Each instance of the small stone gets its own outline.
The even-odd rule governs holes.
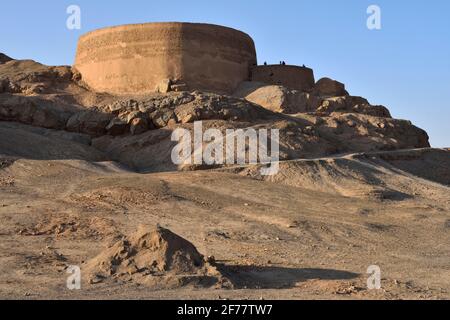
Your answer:
[[[143,117],[143,114],[141,112],[137,111],[134,111],[130,112],[130,113],[126,115],[126,120],[128,124],[132,124],[131,123],[134,119]]]
[[[119,112],[123,107],[120,103],[115,103],[108,106],[110,112],[113,113]]]
[[[148,123],[145,119],[141,118],[136,118],[132,120],[130,124],[130,131],[132,135],[138,135],[148,131],[149,128]]]
[[[193,114],[189,114],[187,115],[181,119],[181,122],[184,124],[188,123],[193,122],[193,121],[195,118]]]
[[[89,280],[89,284],[98,284],[103,282],[103,278],[97,275],[93,277]]]
[[[171,118],[173,119],[171,119],[167,122],[167,126],[170,128],[171,128],[175,127],[177,123],[175,119]]]
[[[118,136],[123,134],[127,131],[128,127],[128,124],[124,121],[118,118],[116,118],[112,120],[106,128],[106,129],[110,135],[114,136]]]
[[[169,79],[165,79],[160,82],[161,83],[157,86],[157,90],[156,91],[160,93],[167,93],[171,91],[171,87],[172,81]]]
[[[188,87],[187,85],[183,83],[184,84],[177,84],[171,85],[171,91],[178,92],[188,91]]]

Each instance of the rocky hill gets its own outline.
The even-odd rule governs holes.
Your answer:
[[[192,130],[194,121],[203,121],[205,129],[214,127],[225,133],[226,129],[243,128],[272,128],[280,130],[281,160],[321,157],[344,153],[392,150],[429,147],[427,133],[406,120],[393,119],[386,107],[370,105],[366,99],[348,94],[343,84],[327,78],[321,79],[310,92],[301,92],[283,87],[252,82],[242,83],[233,96],[227,96],[205,92],[173,92],[135,96],[117,96],[95,93],[85,86],[79,74],[69,67],[48,67],[30,60],[21,61],[11,60],[0,65],[0,122],[0,129],[9,132],[10,140],[24,141],[12,138],[17,134],[29,136],[29,141],[47,136],[57,137],[77,145],[75,149],[95,149],[97,153],[102,153],[105,159],[117,161],[134,169],[148,171],[177,170],[170,165],[170,153],[173,146],[170,137],[170,132],[179,127]],[[13,156],[25,157],[27,149],[16,143],[4,148],[3,153]],[[36,153],[35,157],[41,159],[50,153],[45,150],[58,140],[40,143],[41,153]],[[60,158],[73,157],[80,160],[80,154],[75,151],[72,156],[67,149]],[[59,159],[58,155],[54,154],[50,159]]]
[[[179,91],[179,87],[167,88],[169,92],[130,96],[99,93],[90,89],[76,70],[70,67],[51,67],[29,60],[14,60],[0,53],[0,298],[59,299],[62,298],[102,299],[106,298],[169,299],[448,299],[450,295],[449,261],[450,223],[450,150],[430,148],[427,133],[406,120],[393,119],[387,107],[374,105],[364,98],[350,95],[343,84],[327,78],[321,79],[305,92],[258,82],[243,82],[233,95],[221,95],[213,92]],[[192,132],[196,121],[203,121],[203,129],[214,128],[226,135],[228,129],[280,129],[280,171],[274,176],[261,176],[261,165],[176,165],[170,160],[174,144],[170,136],[175,129],[183,128]],[[375,264],[382,269],[382,290],[368,290],[367,269]],[[75,265],[81,269],[82,290],[66,290],[67,273]],[[247,157],[257,156],[251,148],[246,148]],[[199,152],[195,144],[190,154]]]

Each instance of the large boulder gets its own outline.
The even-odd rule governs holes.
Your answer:
[[[214,120],[243,121],[249,121],[254,120],[261,116],[264,116],[264,110],[252,104],[241,99],[210,93],[204,93],[196,92],[194,94],[195,98],[191,103],[180,105],[174,109],[178,122],[185,123],[189,123],[202,120]]]
[[[322,118],[326,121],[318,127],[317,130],[319,136],[334,141],[334,145],[338,148],[340,153],[349,152],[357,152],[382,151],[419,148],[426,148],[430,147],[428,134],[425,131],[413,125],[410,121],[400,120],[382,117],[376,117],[368,115],[355,113],[339,113],[331,113],[328,117]]]
[[[344,84],[329,78],[322,78],[315,84],[314,91],[313,89],[314,94],[322,97],[339,96],[343,96],[348,95],[348,93],[345,89],[345,85]]]
[[[127,122],[119,118],[113,118],[107,126],[106,129],[109,135],[116,136],[122,135],[128,132],[129,130],[129,126]]]
[[[149,126],[148,122],[145,118],[139,117],[132,119],[130,123],[130,133],[133,135],[138,135],[143,133],[149,130],[150,127]]]
[[[155,90],[156,92],[161,93],[167,93],[171,91],[171,87],[172,83],[171,79],[164,79],[158,84]]]
[[[293,114],[303,112],[314,112],[320,104],[320,99],[308,93],[289,89],[285,87],[276,85],[259,85],[256,83],[252,89],[251,83],[242,83],[235,93],[235,95],[241,97],[248,101],[259,105],[274,112]]]
[[[328,115],[334,112],[353,113],[357,113],[369,115],[379,117],[383,117],[390,118],[391,114],[387,108],[383,106],[374,106],[370,104],[367,100],[361,97],[353,96],[340,96],[338,97],[333,97],[325,98],[321,103],[317,110],[317,112],[323,115]]]
[[[334,112],[343,112],[348,113],[352,112],[370,115],[380,117],[391,117],[389,110],[383,106],[372,106],[365,98],[347,95],[331,96],[320,96],[316,94],[292,90],[282,86],[272,85],[268,85],[256,82],[242,82],[234,94],[234,95],[261,106],[271,111],[287,114],[307,113],[316,112],[324,116],[328,115]],[[327,90],[327,94],[341,94],[345,92],[337,90]]]
[[[38,99],[31,99],[19,96],[4,95],[0,99],[0,120],[7,121],[14,121],[22,123],[50,129],[55,129],[59,130],[64,129],[67,121],[72,114],[68,107],[62,106],[58,106],[49,101]]]
[[[114,117],[114,114],[104,113],[95,109],[79,112],[73,115],[68,121],[66,127],[67,130],[73,132],[84,133],[93,136],[101,136],[107,134],[107,127],[111,122]]]

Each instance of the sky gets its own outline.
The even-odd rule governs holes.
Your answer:
[[[365,97],[373,104],[387,106],[395,118],[411,120],[414,124],[426,130],[434,147],[450,147],[450,1],[446,0],[279,0],[275,1],[247,0],[172,0],[168,1],[140,0],[117,1],[95,0],[62,0],[18,1],[3,1],[0,7],[0,51],[16,59],[32,59],[48,65],[73,65],[78,37],[84,33],[102,27],[133,23],[174,21],[214,23],[239,29],[247,33],[255,40],[259,63],[277,63],[282,60],[290,64],[305,65],[314,69],[316,78],[329,77],[344,83],[350,94]],[[65,26],[69,16],[66,11],[69,5],[78,5],[81,10],[81,30],[70,30]],[[368,30],[366,22],[369,16],[366,9],[371,5],[377,5],[381,10],[381,30]]]

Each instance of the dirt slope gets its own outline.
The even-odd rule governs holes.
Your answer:
[[[120,298],[186,299],[190,298],[315,299],[433,299],[450,298],[450,150],[429,149],[428,133],[406,120],[393,119],[387,107],[372,105],[364,98],[350,95],[338,81],[321,79],[309,93],[280,87],[246,83],[247,92],[236,96],[225,96],[210,92],[186,92],[152,93],[136,96],[115,96],[91,91],[76,70],[68,66],[46,66],[31,60],[14,60],[0,53],[0,298],[56,299],[63,298],[103,299]],[[208,166],[174,165],[170,158],[174,145],[171,136],[176,127],[192,131],[197,121],[203,121],[204,130],[214,128],[225,134],[227,129],[278,129],[280,133],[280,171],[276,176],[262,177],[258,166]],[[378,265],[382,272],[382,290],[367,290],[367,268]],[[69,266],[80,266],[82,274],[82,288],[71,292],[66,286]],[[139,224],[148,227],[137,231]]]
[[[4,161],[0,174],[0,247],[0,297],[59,298],[219,298],[348,298],[399,298],[450,298],[449,241],[450,203],[448,186],[415,176],[413,171],[425,171],[418,168],[419,159],[427,158],[426,165],[434,164],[440,166],[449,159],[449,151],[431,150],[402,152],[401,167],[395,167],[395,160],[385,161],[386,154],[355,155],[343,157],[286,162],[281,174],[269,182],[250,175],[255,168],[234,169],[239,174],[213,171],[175,173],[135,174],[109,163],[90,163],[83,161]],[[134,233],[138,224],[160,225],[191,241],[203,256],[213,255],[219,264],[220,272],[232,282],[234,289],[194,289],[195,285],[149,291],[137,281],[85,284],[80,292],[65,289],[66,274],[64,269],[69,265],[80,265],[104,252],[124,236]],[[383,273],[383,291],[366,290],[366,268],[371,265],[379,265]],[[412,166],[408,165],[404,155],[409,155]],[[413,168],[409,173],[404,167]]]

